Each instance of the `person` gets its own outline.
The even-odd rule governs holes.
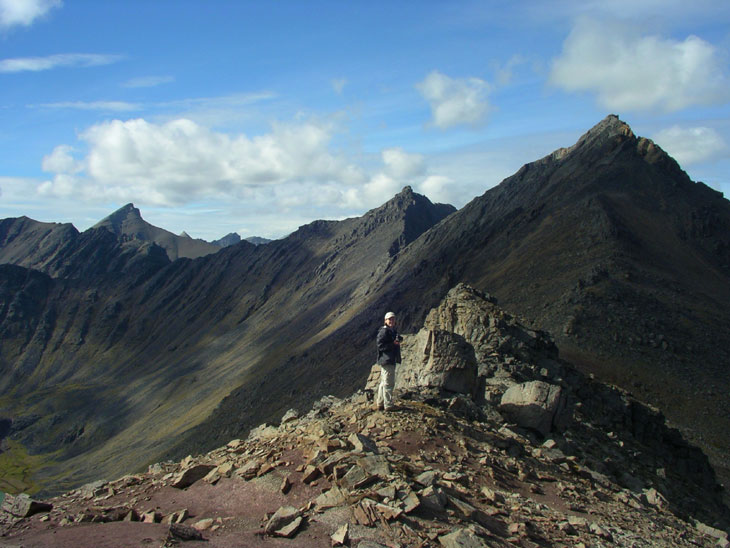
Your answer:
[[[384,324],[378,331],[376,341],[377,345],[378,357],[377,363],[380,365],[381,370],[380,383],[378,387],[376,398],[376,408],[387,411],[394,409],[393,396],[393,391],[395,383],[395,376],[396,364],[401,363],[401,353],[400,344],[403,338],[397,333],[396,326],[396,316],[392,311],[385,314]]]

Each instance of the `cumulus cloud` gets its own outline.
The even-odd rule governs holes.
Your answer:
[[[83,165],[73,157],[73,148],[67,145],[60,145],[55,148],[51,154],[44,157],[42,163],[42,169],[47,172],[64,173],[66,174],[77,173],[83,170]]]
[[[384,149],[381,153],[386,172],[393,177],[401,179],[408,179],[423,173],[425,169],[425,163],[423,155],[406,153],[403,149],[399,147]]]
[[[19,25],[24,26],[29,26],[38,18],[44,15],[53,8],[62,6],[61,0],[0,0],[0,28],[8,28]]]
[[[0,73],[35,72],[49,70],[61,67],[76,67],[83,68],[111,64],[121,60],[123,56],[103,54],[71,53],[69,54],[58,54],[42,57],[15,58],[0,60]]]
[[[430,175],[422,182],[417,186],[417,190],[421,193],[429,197],[432,202],[439,203],[453,203],[451,187],[453,180],[449,177],[441,175]]]
[[[153,205],[178,205],[209,197],[249,197],[253,194],[269,192],[275,186],[305,184],[326,184],[336,181],[341,184],[353,185],[367,180],[361,170],[328,150],[334,128],[323,123],[278,124],[267,134],[250,138],[245,135],[232,136],[210,130],[190,120],[179,119],[163,124],[150,123],[142,118],[127,121],[115,120],[96,125],[79,134],[88,151],[81,158],[75,157],[72,148],[66,145],[58,147],[43,160],[43,168],[56,176],[39,187],[42,194],[102,198],[123,201],[136,201]]]
[[[717,51],[711,44],[693,35],[681,41],[654,36],[643,36],[625,24],[613,25],[583,17],[576,24],[564,43],[562,52],[553,62],[550,77],[551,84],[570,92],[594,92],[601,106],[614,110],[641,110],[650,109],[672,112],[694,105],[704,105],[724,102],[730,99],[730,83]]]
[[[434,125],[442,130],[459,125],[478,126],[483,125],[490,110],[488,98],[491,88],[490,84],[478,78],[453,79],[437,71],[432,71],[424,80],[416,85],[417,89],[428,102],[430,106]]]
[[[657,132],[652,139],[658,144],[681,165],[685,166],[713,159],[728,152],[728,147],[721,135],[714,129],[706,127],[688,127],[673,126]]]

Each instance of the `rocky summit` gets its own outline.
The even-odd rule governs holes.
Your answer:
[[[348,398],[323,397],[304,415],[290,408],[275,425],[260,424],[246,439],[235,439],[208,453],[152,465],[146,471],[110,481],[97,481],[46,501],[35,501],[26,495],[7,496],[1,507],[2,546],[191,546],[211,547],[266,546],[392,548],[396,547],[567,546],[599,547],[728,546],[729,515],[706,457],[666,424],[662,415],[617,388],[598,383],[563,362],[548,333],[527,328],[522,321],[501,309],[492,297],[460,283],[428,315],[422,330],[404,340],[405,362],[398,368],[397,409],[387,412],[374,409],[372,392],[378,372],[374,369],[366,387]]]

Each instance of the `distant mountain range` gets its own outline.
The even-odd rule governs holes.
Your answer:
[[[308,223],[286,238],[258,246],[244,240],[224,248],[150,226],[131,203],[82,234],[69,225],[39,223],[26,218],[0,220],[0,370],[0,414],[13,419],[9,436],[35,454],[38,484],[56,492],[89,480],[123,474],[164,458],[209,450],[266,421],[276,420],[290,407],[303,408],[328,392],[343,397],[362,387],[374,358],[373,337],[385,311],[396,310],[403,332],[419,329],[427,313],[460,281],[495,296],[502,307],[521,316],[527,324],[551,332],[565,357],[583,371],[623,387],[641,399],[660,407],[673,423],[707,452],[721,479],[729,477],[730,420],[730,202],[704,184],[692,182],[674,160],[648,139],[639,138],[615,116],[608,116],[573,145],[527,165],[462,208],[432,203],[407,187],[388,202],[358,218]]]
[[[48,265],[54,263],[57,253],[73,244],[80,234],[72,224],[42,223],[25,217],[1,220],[0,228],[0,263],[15,264],[54,273],[54,269]],[[171,261],[181,258],[198,258],[218,251],[223,247],[234,245],[242,240],[238,233],[231,233],[218,240],[211,242],[191,238],[186,232],[176,235],[166,230],[151,225],[142,218],[140,210],[130,203],[124,206],[99,222],[92,229],[103,228],[115,235],[120,243],[136,246],[146,243],[154,243],[164,249]],[[257,245],[267,243],[272,240],[254,236],[245,239]]]

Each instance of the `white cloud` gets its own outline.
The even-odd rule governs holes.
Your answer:
[[[65,174],[77,173],[83,170],[83,165],[72,156],[73,148],[67,145],[60,145],[55,148],[51,154],[44,157],[42,161],[42,169],[47,172],[58,173],[67,173]]]
[[[68,102],[44,103],[37,106],[45,108],[71,109],[82,110],[90,110],[111,111],[120,112],[140,110],[142,105],[121,101],[94,101],[90,102],[78,101],[66,101]]]
[[[344,203],[348,206],[355,209],[365,207],[376,207],[386,202],[401,190],[405,185],[384,173],[380,172],[375,174],[364,184],[352,189],[346,191],[344,197]]]
[[[511,82],[515,68],[528,62],[524,56],[515,53],[504,65],[496,67],[496,82],[501,86],[505,86]]]
[[[721,135],[714,129],[706,127],[695,127],[689,128],[677,126],[673,126],[657,132],[652,139],[658,144],[681,165],[685,166],[710,160],[728,152],[728,147]]]
[[[427,177],[424,181],[417,185],[417,191],[427,196],[433,203],[453,203],[453,196],[450,187],[453,182],[452,179],[446,176],[438,175],[432,175]]]
[[[79,67],[83,68],[111,64],[116,62],[124,57],[118,55],[100,54],[71,53],[69,54],[58,54],[42,57],[15,58],[0,60],[0,73],[35,72],[49,70],[61,67]]]
[[[54,7],[60,7],[62,4],[61,0],[0,0],[0,28],[4,27],[7,28],[18,25],[29,26],[39,17],[43,16]]]
[[[174,77],[170,76],[149,76],[145,77],[139,77],[131,79],[122,84],[123,87],[130,88],[145,88],[154,87],[169,83],[174,82]]]
[[[424,156],[417,154],[412,154],[406,153],[400,146],[383,150],[381,154],[385,167],[387,173],[398,179],[409,179],[423,173],[425,169]]]
[[[488,95],[491,90],[490,84],[478,78],[453,79],[437,71],[432,71],[424,80],[416,85],[417,89],[429,103],[432,112],[433,124],[440,129],[445,129],[459,125],[479,126],[485,123],[486,117],[490,110]]]
[[[331,82],[332,87],[336,94],[340,95],[342,94],[347,83],[347,80],[344,78],[341,78],[337,79],[333,79]]]
[[[582,18],[576,24],[563,45],[563,52],[553,62],[550,78],[552,84],[570,92],[586,91],[595,93],[600,106],[617,111],[654,109],[668,112],[675,111],[691,106],[721,103],[730,100],[730,83],[715,47],[696,36],[688,36],[683,42],[656,36],[642,36],[625,23],[613,24]]]
[[[179,119],[163,124],[153,124],[141,118],[127,121],[114,120],[93,126],[79,136],[89,150],[82,159],[73,158],[71,146],[60,146],[44,159],[44,168],[57,175],[41,186],[42,194],[137,202],[155,205],[180,205],[206,198],[258,198],[271,195],[271,189],[278,186],[290,189],[300,185],[311,187],[326,186],[334,182],[345,185],[353,185],[367,180],[359,168],[328,151],[334,127],[313,122],[297,124],[276,124],[271,133],[250,138],[245,135],[232,136],[212,131],[188,119]]]

